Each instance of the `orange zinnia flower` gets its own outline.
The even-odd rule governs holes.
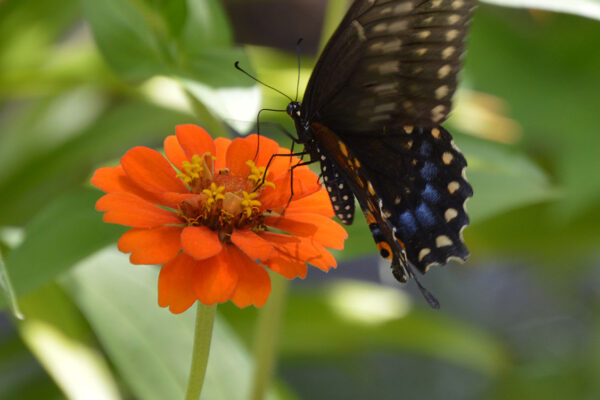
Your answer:
[[[103,221],[132,227],[118,241],[120,251],[131,253],[130,259],[133,264],[163,264],[159,275],[158,294],[159,305],[177,313],[185,311],[197,300],[208,305],[232,300],[239,307],[263,305],[269,296],[271,285],[265,266],[289,279],[307,276],[307,262],[325,271],[336,266],[336,261],[325,247],[341,249],[347,234],[341,226],[330,219],[334,214],[327,194],[319,184],[317,176],[305,166],[295,168],[291,184],[290,166],[300,162],[296,157],[274,157],[266,170],[267,165],[273,154],[290,154],[289,150],[279,147],[275,141],[255,135],[234,140],[219,138],[214,141],[204,129],[194,125],[181,125],[176,128],[176,135],[167,137],[164,143],[166,159],[157,151],[144,147],[135,147],[123,155],[120,166],[97,169],[91,182],[106,193],[96,204],[96,209],[105,212]]]

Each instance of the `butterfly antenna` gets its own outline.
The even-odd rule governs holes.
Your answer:
[[[301,46],[300,46],[303,40],[301,37],[297,42],[296,46],[298,62],[298,69],[297,84],[295,101],[298,101],[299,92],[299,88],[301,72]]]
[[[416,283],[421,293],[428,303],[433,309],[440,309],[440,304],[436,297],[423,286],[412,271],[412,268],[410,269],[412,277]]]
[[[294,100],[281,91],[261,81],[249,73],[239,66],[239,60],[234,63],[235,68],[249,77],[258,83],[279,93],[291,101],[293,101]]]

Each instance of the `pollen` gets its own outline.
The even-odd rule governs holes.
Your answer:
[[[253,160],[249,160],[245,163],[250,167],[250,173],[248,176],[248,180],[258,187],[262,186],[275,188],[275,185],[271,182],[266,180],[265,173],[267,167],[257,167]]]
[[[196,155],[198,154],[193,155],[191,162],[189,161],[183,161],[180,172],[176,176],[183,181],[190,188],[192,192],[199,192],[204,183],[212,180],[213,162],[215,158],[214,158],[209,151],[202,156]]]
[[[241,204],[244,213],[248,218],[252,216],[254,210],[259,208],[262,204],[260,201],[256,200],[258,193],[254,192],[250,193],[242,191],[243,199],[240,204]]]

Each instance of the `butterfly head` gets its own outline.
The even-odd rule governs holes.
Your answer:
[[[296,101],[291,101],[288,105],[286,110],[287,114],[295,120],[296,119],[301,117],[301,103],[300,103]]]

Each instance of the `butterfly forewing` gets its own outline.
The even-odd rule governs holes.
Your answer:
[[[407,124],[427,126],[434,126],[446,119],[451,107],[451,99],[457,84],[457,76],[465,46],[465,36],[473,5],[473,0],[434,0],[430,1],[404,0],[395,1],[375,0],[362,0],[354,3],[351,9],[320,58],[306,92],[303,111],[308,119],[317,118],[326,126],[347,132],[366,131],[377,134],[376,128],[389,127],[400,127]],[[323,82],[333,78],[334,82]]]

